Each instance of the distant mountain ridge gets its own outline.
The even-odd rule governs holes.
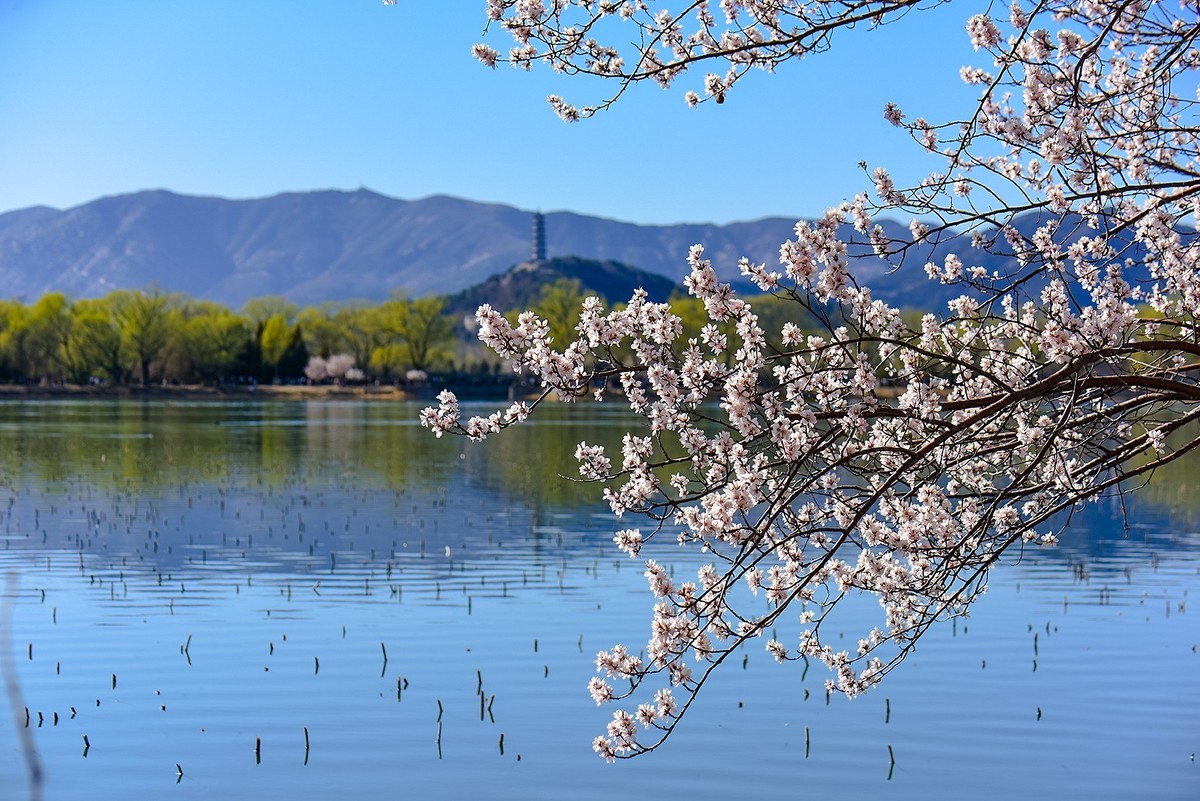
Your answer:
[[[154,286],[238,307],[251,297],[280,294],[299,304],[358,299],[378,301],[397,291],[415,295],[460,293],[530,258],[532,213],[501,204],[482,203],[443,196],[404,201],[363,189],[355,191],[313,191],[246,200],[187,196],[159,190],[107,197],[67,210],[36,207],[0,214],[0,285],[3,295],[31,300],[55,290],[76,297],[99,296],[113,290]],[[548,256],[617,262],[679,283],[687,272],[686,259],[690,246],[700,242],[723,280],[738,280],[737,262],[742,257],[776,266],[780,244],[793,236],[795,220],[779,218],[729,224],[639,225],[566,212],[545,213]],[[908,295],[927,307],[936,298],[918,266],[877,282],[886,267],[882,261],[869,257],[856,265],[856,274],[872,286],[876,296],[905,305]],[[885,222],[889,235],[902,236],[907,232],[897,224]]]

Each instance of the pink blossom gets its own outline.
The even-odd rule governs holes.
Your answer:
[[[978,578],[1003,565],[1014,547],[1053,546],[1062,532],[1046,528],[1059,512],[1145,482],[1137,464],[1169,461],[1189,449],[1175,444],[1197,403],[1192,378],[1200,303],[1200,194],[1194,50],[1188,9],[1085,0],[969,17],[965,37],[993,63],[964,67],[958,75],[979,94],[955,121],[908,121],[893,103],[883,113],[937,163],[916,186],[901,186],[885,167],[870,171],[866,189],[814,220],[799,221],[779,250],[778,269],[695,245],[686,253],[685,289],[704,306],[699,330],[685,330],[680,313],[637,292],[623,308],[584,302],[573,342],[551,342],[548,323],[527,312],[512,323],[487,305],[476,312],[480,341],[561,398],[573,399],[597,384],[638,418],[616,457],[585,441],[574,450],[582,478],[606,483],[600,493],[615,515],[644,516],[645,525],[614,532],[616,548],[637,557],[659,531],[706,555],[695,581],[674,580],[669,566],[650,559],[644,569],[653,609],[643,659],[621,646],[599,653],[589,692],[598,703],[630,698],[592,745],[607,760],[646,753],[668,736],[707,680],[748,638],[772,632],[766,651],[781,662],[803,657],[827,667],[829,690],[856,696],[884,680],[935,622],[967,613],[985,589]],[[564,120],[584,120],[644,80],[667,86],[703,62],[703,95],[721,103],[750,69],[770,70],[807,52],[807,38],[849,25],[853,14],[837,4],[725,2],[723,23],[705,3],[678,17],[654,3],[611,0],[488,0],[488,18],[514,39],[507,59],[526,69],[543,62],[568,74],[587,73],[616,87],[602,102],[579,107],[553,96],[549,102]],[[445,392],[419,418],[431,431],[484,438],[537,414],[537,401],[462,420],[456,397]],[[915,265],[929,278],[961,289],[945,307],[914,316],[884,301],[868,285]],[[721,278],[742,275],[793,314],[779,324]],[[878,602],[877,618],[853,632],[842,600],[866,594]],[[909,7],[883,5],[874,20],[882,26]],[[909,236],[893,235],[886,221],[904,211]],[[703,97],[692,88],[684,101],[697,106]],[[476,50],[488,66],[500,56]],[[637,723],[653,740],[638,742]]]

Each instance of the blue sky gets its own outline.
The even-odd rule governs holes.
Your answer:
[[[856,165],[862,159],[916,179],[929,168],[913,144],[881,118],[884,102],[895,99],[910,116],[943,119],[961,115],[972,94],[956,79],[959,66],[977,62],[962,30],[970,6],[937,9],[876,32],[847,31],[832,52],[787,65],[776,75],[754,75],[731,93],[725,105],[687,109],[681,93],[700,84],[702,74],[685,77],[688,86],[666,92],[647,84],[592,121],[567,125],[550,112],[544,97],[553,91],[579,103],[594,100],[589,87],[542,69],[527,75],[502,64],[495,72],[477,63],[468,52],[484,27],[483,0],[403,0],[390,9],[377,0],[207,0],[191,3],[138,0],[5,0],[0,5],[0,212],[42,204],[64,209],[107,195],[160,187],[182,193],[244,198],[295,190],[368,188],[404,199],[444,194],[547,211],[567,210],[641,223],[714,222],[814,215],[869,185]],[[510,43],[497,31],[484,40],[504,51]]]

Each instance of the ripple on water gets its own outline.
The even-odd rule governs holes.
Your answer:
[[[82,405],[45,412],[22,406],[19,426],[0,423],[0,468],[17,477],[0,498],[0,573],[20,572],[13,632],[19,674],[48,778],[47,799],[286,794],[296,799],[378,794],[528,799],[599,798],[619,794],[733,797],[777,791],[927,799],[968,788],[972,797],[1189,798],[1196,786],[1196,720],[1200,718],[1199,632],[1186,595],[1200,578],[1199,538],[1148,514],[1126,539],[1100,508],[1057,551],[1028,554],[996,571],[973,616],[936,630],[879,690],[853,701],[825,698],[821,669],[775,665],[756,642],[716,675],[687,721],[662,751],[633,763],[605,766],[589,750],[609,715],[585,694],[595,651],[623,641],[637,649],[646,639],[649,603],[640,563],[619,557],[609,540],[619,521],[579,495],[556,495],[547,467],[537,481],[507,472],[505,451],[435,446],[411,424],[412,406],[195,405],[171,409],[171,420]],[[620,416],[578,421],[563,411],[544,431],[565,441],[620,436]],[[104,461],[63,450],[115,426],[124,444]],[[23,774],[10,726],[0,728],[0,783],[19,787]],[[658,555],[682,576],[698,566],[697,557],[666,543]],[[868,601],[845,623],[848,648],[879,611]]]

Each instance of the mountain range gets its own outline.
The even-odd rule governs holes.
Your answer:
[[[414,296],[461,293],[531,258],[532,211],[444,196],[404,201],[362,189],[355,191],[314,191],[243,200],[181,195],[159,190],[107,197],[65,210],[37,206],[0,215],[0,293],[28,302],[56,290],[74,297],[100,296],[113,290],[156,287],[238,307],[254,296],[281,295],[301,305],[357,299],[377,302],[398,291]],[[737,280],[740,257],[776,266],[780,244],[794,235],[795,219],[773,218],[728,224],[639,225],[566,212],[545,213],[546,255],[619,263],[680,283],[687,271],[686,258],[690,245],[700,242],[723,280]],[[872,286],[877,296],[898,304],[930,307],[932,287],[918,266],[880,279],[887,265],[862,253],[855,273]],[[885,223],[889,236],[905,236],[907,230],[895,223]]]

